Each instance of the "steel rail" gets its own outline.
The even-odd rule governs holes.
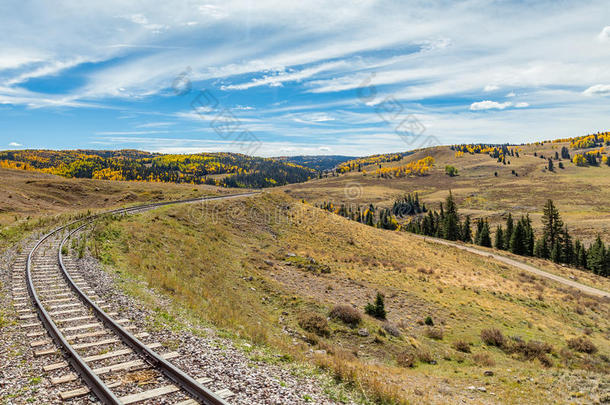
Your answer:
[[[40,319],[56,344],[66,352],[69,362],[101,402],[111,405],[118,405],[122,402],[92,370],[65,338],[42,304],[32,280],[31,274],[33,254],[41,244],[59,232],[77,223],[85,221],[82,225],[72,230],[62,239],[58,251],[58,260],[63,276],[70,287],[85,304],[92,308],[97,318],[105,325],[119,336],[123,342],[129,346],[152,366],[161,371],[164,375],[202,403],[208,405],[229,405],[223,399],[153,351],[110,317],[85,294],[75,283],[67,271],[64,265],[61,251],[64,244],[72,235],[82,229],[101,216],[111,214],[124,214],[134,211],[149,209],[170,205],[222,199],[227,199],[254,195],[259,192],[251,192],[222,196],[206,197],[146,204],[107,211],[76,220],[55,229],[42,237],[28,254],[26,265],[26,272],[27,288]]]

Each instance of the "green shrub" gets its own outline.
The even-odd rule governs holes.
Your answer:
[[[382,293],[377,293],[375,303],[368,303],[365,307],[365,311],[367,314],[379,319],[386,319],[386,313],[384,305],[384,299]]]
[[[448,176],[453,177],[458,175],[458,169],[453,166],[449,165],[448,165],[446,166],[445,167],[445,172]]]

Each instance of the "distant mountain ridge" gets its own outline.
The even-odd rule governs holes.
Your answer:
[[[332,170],[340,164],[350,160],[356,159],[358,157],[339,155],[302,155],[298,156],[291,156],[275,157],[276,160],[288,162],[320,171]]]
[[[291,162],[232,153],[162,154],[127,149],[114,151],[96,150],[67,150],[63,151],[45,150],[28,150],[0,151],[0,167],[44,172],[70,178],[88,178],[106,180],[142,181],[205,184],[229,187],[252,188],[261,188],[306,181],[316,176],[318,171]]]

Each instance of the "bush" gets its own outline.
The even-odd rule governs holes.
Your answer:
[[[593,354],[597,352],[597,347],[590,340],[585,337],[580,337],[567,340],[568,347],[573,350],[584,353]]]
[[[549,343],[532,340],[526,342],[519,338],[512,338],[512,341],[506,342],[504,346],[504,350],[508,353],[519,353],[523,355],[526,359],[530,359],[539,358],[545,356],[545,354],[552,352],[553,348]]]
[[[400,332],[398,328],[394,325],[388,322],[386,322],[385,324],[384,322],[383,328],[386,332],[392,336],[396,337],[400,337]]]
[[[417,352],[417,357],[419,361],[430,364],[434,363],[434,359],[432,354],[429,350],[425,349],[419,349]]]
[[[308,312],[300,315],[298,321],[299,326],[306,331],[322,336],[326,336],[330,335],[330,330],[326,318],[316,313]]]
[[[403,367],[414,367],[415,365],[415,358],[414,354],[410,351],[406,351],[399,353],[396,357],[396,362],[398,366]]]
[[[466,353],[470,353],[471,351],[470,344],[467,342],[463,340],[458,340],[453,342],[453,346],[455,350]]]
[[[367,314],[379,319],[386,319],[386,312],[384,306],[384,299],[382,293],[377,293],[376,299],[374,304],[369,302],[365,307],[365,311]]]
[[[426,336],[430,338],[438,340],[442,340],[443,338],[443,329],[439,328],[428,327],[426,331]]]
[[[424,323],[429,326],[433,326],[434,324],[433,319],[429,316],[428,315],[425,319]]]
[[[329,315],[331,319],[339,320],[352,327],[356,326],[361,323],[362,318],[360,312],[356,309],[348,305],[337,305],[331,309]]]
[[[473,359],[478,365],[490,367],[495,365],[495,362],[493,358],[487,353],[477,353],[473,355]]]
[[[448,165],[446,166],[445,167],[445,172],[448,176],[453,177],[458,175],[458,169],[453,166],[449,165]]]
[[[499,329],[494,328],[485,329],[481,330],[481,338],[484,343],[491,346],[502,347],[504,343],[504,337],[502,333]]]

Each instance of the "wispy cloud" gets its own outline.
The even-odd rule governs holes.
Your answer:
[[[348,65],[345,61],[340,61],[336,62],[331,62],[296,71],[284,71],[271,75],[267,75],[261,78],[256,78],[249,82],[240,84],[221,86],[222,90],[246,90],[253,87],[264,86],[276,87],[281,86],[286,82],[300,81],[304,79],[309,78],[319,73],[327,71],[333,70],[339,67],[344,67]]]
[[[607,125],[606,97],[610,95],[610,35],[606,1],[594,0],[584,3],[542,1],[533,6],[517,2],[478,1],[453,3],[377,0],[346,4],[338,0],[285,3],[265,0],[244,5],[242,0],[187,2],[151,0],[141,3],[121,3],[93,0],[83,4],[65,2],[54,4],[21,2],[0,16],[5,33],[0,48],[0,100],[3,123],[36,140],[35,144],[52,147],[68,143],[85,147],[82,132],[115,139],[160,134],[169,140],[161,147],[171,151],[171,138],[176,139],[176,147],[199,148],[200,144],[179,144],[184,133],[205,135],[219,111],[193,111],[189,103],[199,89],[212,89],[222,105],[278,152],[314,153],[320,144],[340,153],[340,145],[326,142],[329,136],[337,137],[353,153],[378,152],[406,147],[376,112],[380,102],[389,96],[408,112],[421,115],[427,130],[442,139],[470,141],[479,136],[509,135],[550,137],[574,135]],[[171,83],[188,65],[191,94],[177,97]],[[555,126],[552,118],[560,113],[571,125]],[[361,89],[370,88],[376,95],[363,103]],[[226,148],[217,138],[204,147]],[[50,131],[63,134],[59,137],[44,136]]]
[[[486,101],[475,102],[470,105],[470,110],[473,111],[488,110],[493,109],[502,110],[513,105],[511,102],[507,102],[501,103],[488,100],[484,100]]]
[[[584,90],[583,94],[591,96],[595,95],[599,95],[604,96],[610,95],[610,85],[606,84],[598,84],[590,87],[585,90]]]

